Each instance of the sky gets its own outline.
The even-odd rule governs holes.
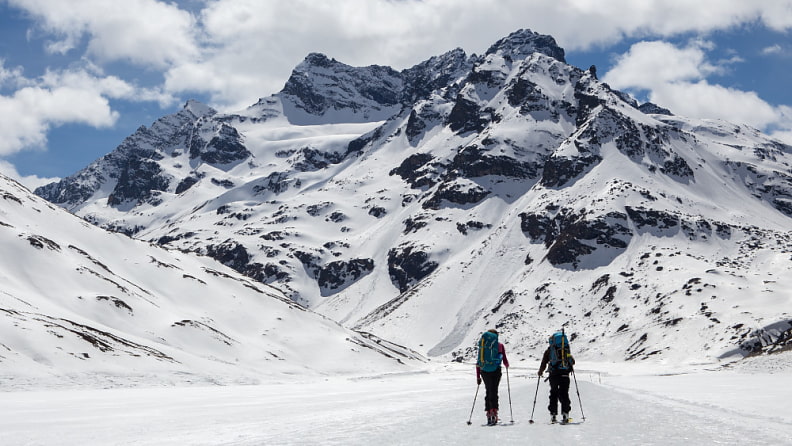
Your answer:
[[[792,68],[792,0],[531,0],[335,0],[329,3],[310,0],[124,0],[0,0],[0,171],[32,188],[72,174],[114,148],[138,128],[180,109],[188,99],[197,99],[221,111],[238,111],[280,90],[294,67],[310,52],[320,52],[352,66],[388,65],[399,70],[461,46],[467,53],[481,54],[495,41],[520,28],[554,36],[571,64],[585,69],[596,64],[600,79],[642,101],[651,101],[683,116],[721,119],[753,126],[792,145],[792,88],[788,87]]]

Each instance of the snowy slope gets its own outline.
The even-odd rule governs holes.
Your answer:
[[[533,445],[582,444],[595,446],[632,445],[753,444],[792,445],[792,419],[788,410],[790,370],[769,372],[698,372],[674,375],[651,373],[620,365],[621,371],[589,369],[578,371],[578,385],[572,391],[574,425],[550,425],[547,410],[547,383],[538,383],[532,369],[511,368],[508,385],[505,378],[500,387],[500,418],[515,425],[484,427],[483,387],[473,405],[476,387],[471,365],[438,368],[429,373],[376,376],[361,381],[335,377],[324,380],[245,386],[224,386],[146,389],[73,389],[64,391],[10,392],[3,394],[4,405],[0,406],[0,440],[5,444],[155,445],[428,445],[529,444]],[[532,405],[538,388],[537,403]]]
[[[672,363],[697,363],[784,349],[792,337],[792,275],[792,148],[744,126],[675,116],[648,104],[642,106],[598,80],[593,72],[569,66],[552,38],[521,30],[497,42],[481,57],[455,50],[398,73],[386,67],[352,67],[314,53],[295,69],[283,90],[237,113],[220,114],[195,102],[129,137],[117,149],[71,177],[35,191],[91,222],[158,244],[207,255],[261,283],[275,285],[290,298],[350,327],[373,333],[433,357],[458,360],[470,359],[476,337],[486,328],[498,327],[511,342],[517,355],[531,359],[548,334],[564,326],[582,357],[600,360],[650,360]]]
[[[39,198],[14,181],[0,175],[0,330],[0,380],[4,388],[30,385],[37,388],[69,382],[79,384],[114,383],[119,385],[200,382],[254,382],[294,374],[368,373],[378,371],[409,369],[416,358],[411,352],[375,338],[353,332],[286,299],[279,291],[243,276],[209,258],[168,250],[96,227]]]

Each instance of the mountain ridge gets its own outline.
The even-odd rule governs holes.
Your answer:
[[[298,65],[283,90],[238,113],[193,115],[193,122],[172,115],[158,121],[161,132],[140,134],[137,145],[119,146],[118,152],[131,153],[114,183],[107,156],[78,174],[35,191],[94,223],[153,242],[210,256],[257,281],[277,286],[294,299],[342,323],[409,346],[425,354],[457,360],[470,359],[478,332],[497,326],[525,358],[533,357],[548,332],[568,326],[583,356],[611,359],[709,360],[778,348],[789,343],[791,314],[776,310],[788,303],[792,205],[792,148],[745,126],[676,116],[652,104],[640,104],[598,80],[595,69],[584,70],[568,65],[553,38],[522,29],[496,42],[481,57],[454,50],[402,71],[376,66],[354,68],[314,52]],[[690,351],[676,347],[694,333],[706,333],[706,340]]]

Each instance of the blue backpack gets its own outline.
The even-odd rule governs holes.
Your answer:
[[[483,372],[493,372],[499,369],[501,365],[502,357],[499,351],[498,335],[495,333],[487,331],[482,334],[479,343],[479,351],[477,365]]]
[[[567,337],[563,332],[556,332],[549,339],[549,349],[550,353],[549,358],[549,362],[550,370],[563,371],[571,370],[574,360],[571,354]]]

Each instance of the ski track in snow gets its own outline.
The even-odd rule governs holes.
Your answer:
[[[17,391],[2,393],[3,404],[0,408],[0,444],[7,445],[351,445],[579,444],[594,445],[728,445],[745,443],[775,445],[792,444],[792,419],[784,411],[792,393],[788,386],[766,387],[761,397],[754,392],[751,383],[787,383],[789,374],[753,374],[703,373],[674,377],[647,375],[641,377],[602,375],[595,372],[579,372],[578,383],[586,422],[565,426],[549,424],[546,383],[540,382],[533,424],[529,424],[536,382],[533,368],[510,368],[510,387],[504,374],[500,389],[501,421],[511,421],[508,386],[511,390],[514,425],[482,428],[484,386],[479,391],[470,427],[467,422],[476,388],[473,366],[443,366],[424,373],[411,373],[354,378],[330,377],[320,381],[237,386]],[[574,422],[583,422],[574,383],[571,389]],[[775,418],[758,413],[762,409],[776,414]],[[738,404],[745,397],[759,404]],[[695,388],[716,390],[706,396]]]

